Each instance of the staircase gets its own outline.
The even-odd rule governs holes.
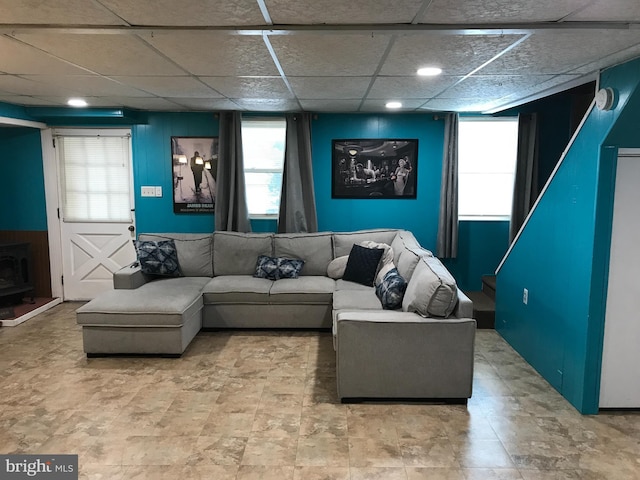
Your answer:
[[[473,318],[475,318],[477,323],[477,328],[482,329],[493,329],[495,324],[495,305],[496,277],[493,275],[484,275],[482,278],[482,291],[464,292],[473,302]]]

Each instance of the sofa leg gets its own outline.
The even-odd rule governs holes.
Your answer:
[[[112,353],[86,353],[86,358],[94,358],[117,357],[127,357],[131,358],[140,357],[148,357],[169,358],[173,359],[176,358],[180,358],[183,354],[140,354]]]

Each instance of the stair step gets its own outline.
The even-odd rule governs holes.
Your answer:
[[[476,320],[478,329],[493,329],[495,326],[495,301],[483,291],[464,292],[473,302],[473,316]]]
[[[482,291],[491,298],[495,301],[496,285],[496,275],[483,275],[481,279],[482,281]]]

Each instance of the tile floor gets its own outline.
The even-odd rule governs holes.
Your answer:
[[[79,455],[80,478],[117,480],[162,479],[393,480],[491,480],[640,479],[640,414],[632,412],[583,417],[541,378],[493,331],[478,330],[473,397],[466,406],[454,405],[387,403],[340,404],[335,397],[334,351],[329,333],[321,332],[278,332],[252,331],[200,332],[181,359],[147,358],[86,358],[82,352],[81,333],[73,314],[79,303],[64,303],[16,327],[0,328],[0,453],[75,453]]]

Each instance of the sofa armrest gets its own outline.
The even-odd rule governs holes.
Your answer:
[[[464,399],[471,397],[472,388],[476,321],[470,318],[458,319],[444,319],[424,318],[410,312],[356,311],[339,312],[336,319],[336,358],[338,393],[339,398],[419,398]]]
[[[124,267],[117,271],[113,275],[114,289],[135,289],[143,285],[149,281],[150,277],[142,272],[139,262],[136,261],[131,264]]]
[[[458,318],[473,318],[473,303],[471,299],[464,294],[464,292],[458,288],[457,293],[458,301],[456,306],[452,312],[451,316]]]

